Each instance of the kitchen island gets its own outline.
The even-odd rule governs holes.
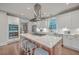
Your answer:
[[[22,36],[33,42],[37,45],[39,46],[37,47],[40,47],[46,50],[47,52],[48,50],[49,55],[53,55],[58,54],[56,55],[63,53],[61,52],[62,50],[62,37],[58,37],[51,35],[45,35],[41,36],[32,34],[31,33],[27,33],[25,34],[21,34],[21,36]]]

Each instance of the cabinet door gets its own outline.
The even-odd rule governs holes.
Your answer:
[[[70,35],[65,35],[63,38],[63,45],[67,47],[72,49],[77,50],[79,49],[79,37],[78,36]]]
[[[79,36],[75,36],[77,35],[73,36],[72,43],[72,48],[79,51]]]
[[[72,41],[71,38],[73,38],[69,35],[64,35],[63,38],[63,44],[64,46],[68,46],[68,47],[72,45]]]
[[[79,28],[79,10],[78,10],[71,12],[71,28],[74,29]]]

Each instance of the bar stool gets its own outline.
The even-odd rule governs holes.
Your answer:
[[[34,43],[30,41],[25,38],[26,39],[22,39],[21,42],[21,47],[24,52],[24,54],[29,55],[33,55],[34,53],[34,51],[37,47]]]
[[[29,53],[27,54],[31,55],[34,55],[34,51],[37,47],[37,45],[36,45],[32,42],[28,41],[30,42],[27,42],[27,50]]]
[[[34,55],[49,55],[49,53],[43,49],[41,48],[36,48],[34,52]]]
[[[20,45],[22,50],[22,54],[28,53],[27,52],[27,44],[28,40],[25,40],[23,37],[20,41]]]

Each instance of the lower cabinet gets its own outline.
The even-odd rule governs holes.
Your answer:
[[[65,47],[70,48],[74,50],[78,50],[79,52],[79,36],[77,35],[64,35],[63,39],[63,43]]]

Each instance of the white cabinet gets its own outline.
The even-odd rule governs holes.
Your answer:
[[[65,27],[70,28],[71,28],[71,13],[67,13],[65,14],[64,14],[57,16],[57,22],[58,26],[57,24],[59,30],[60,29],[61,29]]]
[[[7,14],[5,12],[1,12],[0,10],[0,44],[1,46],[2,42],[4,42],[8,40],[8,27]]]
[[[72,12],[71,13],[71,25],[72,29],[74,29],[79,28],[79,10],[77,10]]]
[[[79,36],[73,35],[64,35],[63,38],[63,44],[64,46],[72,49],[77,50],[79,51]]]
[[[19,25],[20,20],[19,19],[18,17],[10,16],[8,16],[8,24],[15,24]]]
[[[5,45],[9,42],[10,42],[9,37],[9,24],[15,24],[19,25],[19,18],[18,17],[8,16],[6,12],[0,11],[0,46]],[[20,31],[19,30],[19,32],[20,32]],[[17,39],[18,39],[18,38],[17,37]],[[12,41],[12,40],[11,39],[11,41]]]
[[[61,29],[65,27],[72,29],[74,29],[79,28],[79,10],[77,10],[67,13],[57,16],[58,29],[60,29],[61,27]]]

